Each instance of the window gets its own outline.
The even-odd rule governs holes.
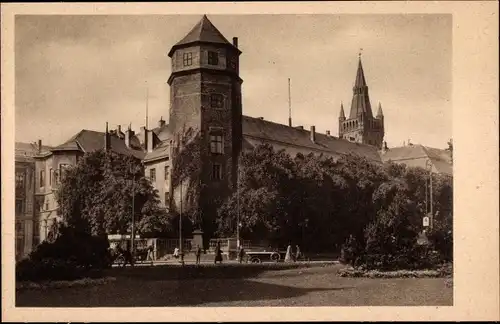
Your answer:
[[[169,166],[165,166],[164,171],[164,180],[169,180]]]
[[[54,169],[50,168],[49,173],[49,185],[52,185],[53,177],[53,170]]]
[[[15,211],[16,215],[22,215],[24,212],[24,200],[22,199],[16,199],[15,204]]]
[[[221,180],[222,178],[222,166],[219,164],[213,164],[212,169],[212,179],[215,180]]]
[[[169,197],[169,192],[165,192],[164,197],[164,203],[166,207],[168,205]]]
[[[221,135],[210,135],[210,149],[211,153],[216,154],[223,154],[223,136]]]
[[[219,64],[219,60],[218,53],[216,52],[209,51],[208,54],[208,64],[213,65],[217,65]]]
[[[25,193],[25,179],[26,179],[24,170],[20,171],[16,171],[15,176],[15,185],[16,195],[24,195]]]
[[[150,169],[150,181],[156,181],[156,170],[157,169],[154,168]]]
[[[35,248],[40,242],[40,222],[36,221],[34,221],[33,224],[33,236],[32,247]]]
[[[213,108],[223,108],[223,96],[220,94],[211,94],[210,97],[210,106]]]
[[[49,203],[48,202],[49,201],[45,202],[45,210],[49,210]]]
[[[40,173],[39,182],[40,180],[40,187],[44,187],[45,181],[45,170],[41,170]]]
[[[183,56],[183,65],[186,66],[191,66],[192,64],[193,59],[192,58],[192,53],[188,52],[190,53],[184,53]]]

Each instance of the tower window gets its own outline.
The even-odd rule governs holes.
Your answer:
[[[169,166],[165,166],[164,171],[164,180],[168,180],[169,178]]]
[[[211,94],[210,97],[210,106],[213,108],[223,108],[223,96],[220,94]]]
[[[157,169],[154,168],[150,169],[150,181],[156,181],[156,170]]]
[[[218,53],[216,52],[209,51],[208,54],[208,64],[213,65],[217,65],[219,64],[219,60]]]
[[[45,170],[41,170],[40,173],[39,182],[40,180],[40,187],[44,187],[45,181]]]
[[[167,206],[169,199],[169,192],[165,192],[164,197],[164,202],[165,206]]]
[[[213,164],[212,167],[212,179],[215,180],[221,180],[222,178],[222,166],[219,164]]]
[[[210,135],[210,149],[211,153],[216,154],[223,154],[223,136],[221,135]]]
[[[193,61],[192,54],[191,52],[187,53],[184,53],[183,56],[183,65],[186,66],[191,66]]]

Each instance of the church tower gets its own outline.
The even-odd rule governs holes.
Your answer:
[[[368,87],[365,78],[361,58],[359,57],[358,67],[355,82],[353,89],[353,95],[349,117],[345,119],[344,112],[342,105],[339,120],[339,137],[354,142],[361,143],[375,146],[381,149],[384,136],[384,118],[380,103],[376,118],[373,115],[369,98]]]
[[[241,88],[242,81],[239,75],[239,56],[241,52],[238,48],[238,40],[235,36],[231,44],[205,15],[201,19],[186,36],[173,46],[168,54],[171,59],[172,72],[168,80],[170,87],[169,129],[172,135],[172,190],[174,202],[178,210],[182,197],[184,213],[189,213],[190,204],[194,203],[197,207],[199,226],[204,227],[216,215],[211,215],[218,206],[206,207],[206,203],[217,204],[235,189],[238,161],[242,140],[242,111]],[[198,187],[197,193],[193,195],[189,186]]]

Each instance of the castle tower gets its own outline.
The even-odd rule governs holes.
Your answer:
[[[235,36],[231,44],[205,15],[201,19],[185,37],[173,46],[168,54],[171,59],[172,72],[168,80],[170,91],[169,127],[173,137],[173,172],[172,187],[175,206],[179,209],[181,193],[178,186],[182,183],[183,211],[189,213],[190,203],[198,203],[199,220],[203,219],[203,227],[212,225],[210,219],[215,219],[215,210],[225,197],[235,189],[238,157],[241,149],[242,137],[242,126],[241,79],[239,75],[239,56],[241,52],[238,48],[238,40]],[[198,193],[189,197],[190,185],[199,187]]]
[[[341,117],[339,117],[339,137],[354,142],[361,143],[375,146],[381,148],[383,143],[384,131],[384,117],[379,103],[379,110],[376,117],[373,117],[369,96],[368,89],[360,56],[353,91],[353,95],[350,112],[348,119],[342,118],[343,112],[343,107],[341,107]]]

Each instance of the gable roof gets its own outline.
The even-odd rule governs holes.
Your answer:
[[[453,169],[450,152],[444,149],[433,148],[417,144],[413,144],[411,145],[391,148],[381,154],[381,158],[385,163],[391,161],[397,163],[403,163],[410,167],[417,167],[426,168],[427,161],[431,161],[434,172],[449,175],[453,175]]]
[[[187,34],[187,35],[174,45],[170,51],[169,56],[171,57],[176,48],[186,45],[199,42],[206,43],[219,44],[228,45],[233,47],[237,50],[222,34],[211,22],[205,14],[201,19]]]
[[[247,141],[252,138],[270,142],[285,144],[285,145],[305,148],[332,155],[341,154],[347,154],[351,153],[366,157],[368,159],[377,162],[382,162],[376,147],[368,145],[355,143],[324,134],[316,133],[314,143],[310,137],[310,131],[280,124],[253,117],[243,116],[242,124],[243,128],[243,136],[247,137]],[[243,145],[247,147],[250,143],[244,142]]]
[[[144,162],[150,162],[156,160],[169,158],[170,156],[170,147],[169,143],[165,142],[163,142],[151,152],[146,153],[145,157],[144,158]]]
[[[85,152],[90,152],[105,148],[104,147],[105,141],[105,133],[85,129],[82,130],[64,143],[52,149],[52,151],[60,151],[75,150]],[[131,148],[127,147],[124,140],[119,138],[116,134],[110,134],[110,149],[115,152],[120,154],[131,155],[137,158],[142,159],[145,155],[136,136],[132,136],[131,141]]]

